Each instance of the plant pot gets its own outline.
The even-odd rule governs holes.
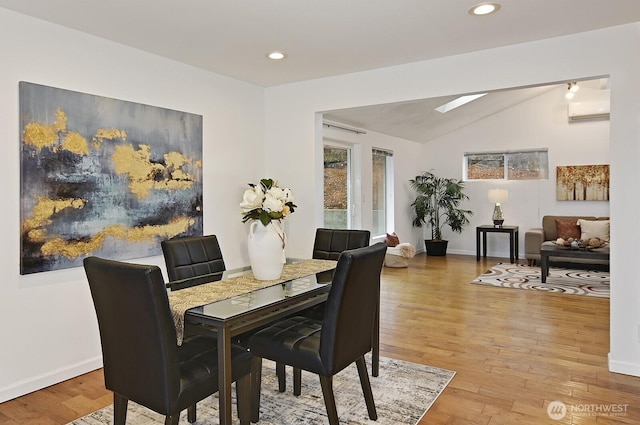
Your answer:
[[[425,240],[425,246],[426,252],[428,256],[445,256],[446,254],[448,242],[447,240]]]

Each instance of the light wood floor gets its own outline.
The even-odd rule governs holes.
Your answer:
[[[413,259],[409,268],[383,270],[381,319],[381,355],[457,371],[457,375],[421,421],[420,425],[457,424],[509,425],[534,424],[640,424],[640,378],[611,373],[607,369],[607,354],[609,350],[609,303],[607,299],[533,291],[487,287],[468,283],[500,259],[483,259],[478,263],[473,256],[448,255],[444,257],[430,257],[420,254]],[[0,404],[0,424],[63,424],[112,403],[112,396],[104,389],[102,374],[99,370],[5,403]],[[569,411],[564,420],[554,421],[547,416],[546,406],[553,401],[564,402]],[[585,409],[607,409],[613,405],[622,410],[622,416],[586,416]]]

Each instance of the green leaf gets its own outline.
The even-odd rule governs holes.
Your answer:
[[[259,217],[259,218],[261,222],[264,226],[267,226],[271,220],[271,218],[267,212],[263,210],[261,210]]]
[[[270,189],[273,187],[274,183],[275,182],[271,179],[262,179],[260,182],[263,187],[265,190],[265,191]]]

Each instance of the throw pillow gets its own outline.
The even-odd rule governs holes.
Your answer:
[[[399,239],[395,232],[392,233],[394,234],[388,234],[387,232],[385,242],[388,247],[393,247],[397,246],[400,242],[399,243]]]
[[[581,239],[581,229],[579,225],[573,221],[568,221],[555,219],[555,224],[556,222],[557,237],[566,240],[570,238],[577,239]]]
[[[594,238],[598,238],[604,241],[609,242],[610,238],[610,220],[587,220],[579,219],[578,223],[581,229],[581,240],[589,239]]]

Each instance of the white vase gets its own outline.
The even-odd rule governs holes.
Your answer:
[[[249,229],[248,244],[248,252],[251,266],[254,277],[259,280],[272,280],[279,279],[286,259],[284,246],[286,241],[286,237],[283,226],[279,221],[273,220],[266,226],[257,220],[252,222]]]

